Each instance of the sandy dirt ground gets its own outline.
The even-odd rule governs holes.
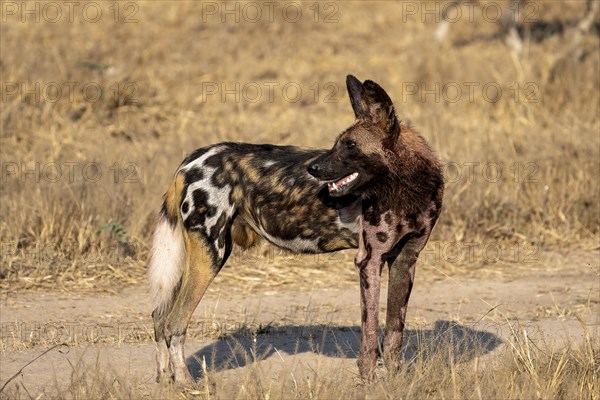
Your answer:
[[[258,360],[262,373],[275,377],[282,371],[300,376],[316,368],[344,369],[348,374],[356,374],[355,360],[359,347],[359,293],[357,287],[319,288],[304,290],[277,288],[246,292],[232,291],[217,279],[195,312],[186,345],[188,365],[196,378],[202,377],[201,362],[206,359],[207,368],[234,385],[251,359]],[[25,387],[32,396],[55,393],[66,386],[77,368],[110,368],[150,397],[155,389],[155,348],[153,343],[148,296],[144,287],[130,287],[115,295],[78,293],[72,294],[46,292],[17,294],[2,298],[2,362],[0,368],[1,385],[26,366],[9,384]],[[522,274],[509,280],[455,279],[451,277],[436,281],[417,282],[411,299],[403,358],[409,362],[418,340],[429,340],[433,343],[449,340],[455,343],[454,351],[461,356],[476,346],[478,354],[483,359],[506,348],[512,329],[525,330],[532,341],[558,346],[581,341],[585,334],[577,317],[581,318],[592,335],[599,335],[600,285],[597,267],[589,262],[575,262],[551,273]],[[31,363],[27,364],[52,346],[65,342]],[[384,316],[386,291],[384,287],[381,308]],[[598,259],[595,252],[588,257],[591,262]]]

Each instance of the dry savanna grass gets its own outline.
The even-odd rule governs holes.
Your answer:
[[[600,391],[600,375],[599,344],[597,338],[591,338],[586,327],[582,322],[584,341],[579,344],[570,343],[557,349],[553,344],[533,341],[526,330],[511,326],[512,335],[507,344],[492,360],[482,358],[488,343],[483,339],[456,341],[452,336],[428,337],[421,331],[415,332],[414,344],[410,358],[397,373],[391,374],[381,366],[377,381],[369,383],[362,382],[355,373],[339,366],[339,360],[347,356],[340,347],[338,355],[331,363],[322,359],[307,368],[299,369],[297,364],[285,362],[284,357],[275,349],[281,361],[282,368],[265,366],[264,359],[273,349],[259,349],[254,339],[254,345],[246,346],[233,339],[229,346],[233,365],[246,367],[227,380],[208,367],[215,362],[204,358],[197,360],[202,376],[192,388],[169,385],[150,386],[132,377],[131,371],[104,366],[98,358],[88,363],[82,358],[71,364],[69,385],[46,389],[44,398],[88,399],[93,398],[112,399],[135,398],[222,399],[244,399],[248,398],[275,399],[383,398],[389,399],[471,398],[475,399],[526,398],[565,398],[598,399]],[[23,384],[10,386],[4,393],[4,399],[32,398],[28,388]],[[335,336],[332,331],[325,329],[316,333],[311,352],[323,354],[322,342],[326,336]],[[254,331],[250,334],[255,338],[263,333]]]
[[[421,262],[418,281],[469,277],[501,279],[562,269],[574,264],[597,271],[600,225],[599,23],[573,48],[574,26],[585,10],[585,1],[533,1],[535,13],[520,24],[525,38],[525,52],[512,55],[493,24],[475,9],[474,20],[453,23],[445,43],[434,42],[435,22],[422,11],[436,2],[344,1],[320,2],[300,0],[286,3],[303,12],[295,23],[280,4],[269,19],[264,2],[227,2],[242,14],[225,15],[225,2],[92,2],[103,14],[94,22],[77,7],[71,20],[61,2],[2,2],[0,33],[1,108],[0,287],[4,296],[32,290],[115,291],[145,282],[149,245],[162,195],[182,158],[193,149],[224,140],[329,148],[337,134],[354,121],[344,84],[347,73],[379,82],[393,98],[399,117],[417,128],[437,152],[444,163],[447,184],[443,212]],[[528,341],[527,332],[516,329],[502,351],[491,358],[453,356],[452,343],[418,342],[413,359],[399,373],[369,385],[356,385],[353,372],[324,364],[298,376],[294,370],[266,371],[259,352],[240,351],[245,366],[233,383],[208,366],[196,388],[145,387],[120,369],[82,362],[73,365],[69,385],[55,388],[57,398],[434,398],[599,398],[600,343],[583,325],[582,340],[559,346]],[[275,286],[294,289],[356,285],[352,251],[316,256],[294,256],[267,245],[244,252],[236,249],[216,280],[234,292]],[[11,386],[1,394],[9,398],[31,398],[25,386]],[[533,311],[541,315],[578,315],[559,306]],[[257,22],[242,12],[249,3],[264,10]],[[38,21],[21,8],[39,10]],[[417,6],[415,15],[406,12],[408,2]],[[63,15],[51,22],[57,4]]]
[[[490,244],[508,247],[493,268],[507,264],[511,269],[522,259],[506,255],[518,248],[566,252],[598,249],[598,161],[600,145],[598,111],[599,58],[597,29],[584,37],[577,60],[568,52],[572,27],[585,10],[584,2],[537,2],[534,21],[523,26],[559,21],[565,26],[563,32],[531,35],[523,55],[515,57],[495,34],[499,28],[482,17],[451,25],[448,42],[441,45],[432,40],[435,23],[411,16],[403,5],[380,2],[332,2],[315,17],[310,2],[293,2],[306,16],[293,24],[280,12],[254,23],[242,14],[222,22],[220,10],[214,15],[200,3],[139,2],[136,7],[121,5],[120,23],[114,23],[115,11],[107,6],[98,22],[90,22],[75,13],[73,23],[65,16],[49,24],[50,9],[36,22],[17,11],[2,24],[2,180],[0,237],[2,245],[1,285],[4,290],[41,287],[104,289],[143,282],[150,238],[163,192],[182,157],[195,148],[221,141],[247,141],[329,148],[336,134],[354,119],[343,85],[347,72],[382,83],[394,100],[400,117],[418,128],[436,150],[446,165],[447,188],[443,213],[432,240],[453,244],[475,243],[479,254]],[[285,277],[308,259],[289,257],[266,247],[266,261],[257,262],[257,253],[239,255],[219,279],[251,279],[259,274],[284,283],[311,281],[313,275]],[[485,264],[485,256],[442,259],[441,267],[454,274]],[[315,260],[319,271],[347,271],[351,253],[337,263]],[[48,3],[37,3],[42,11]]]

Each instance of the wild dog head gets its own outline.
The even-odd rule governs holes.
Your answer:
[[[393,170],[392,165],[397,157],[397,147],[401,129],[391,100],[387,93],[375,82],[368,80],[362,83],[354,76],[348,74],[346,82],[350,99],[356,118],[355,123],[339,135],[332,149],[313,161],[308,167],[308,172],[317,179],[328,183],[329,194],[334,197],[367,192],[372,185],[376,183],[380,185],[385,184],[386,178]]]

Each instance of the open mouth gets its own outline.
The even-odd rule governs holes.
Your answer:
[[[358,176],[358,172],[355,172],[336,181],[328,183],[328,189],[330,194],[339,193],[349,188],[352,182],[355,181]]]

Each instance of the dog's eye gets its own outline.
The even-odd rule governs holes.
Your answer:
[[[346,141],[345,142],[345,146],[350,149],[352,149],[356,147],[356,142],[355,142],[352,140],[348,140]]]

